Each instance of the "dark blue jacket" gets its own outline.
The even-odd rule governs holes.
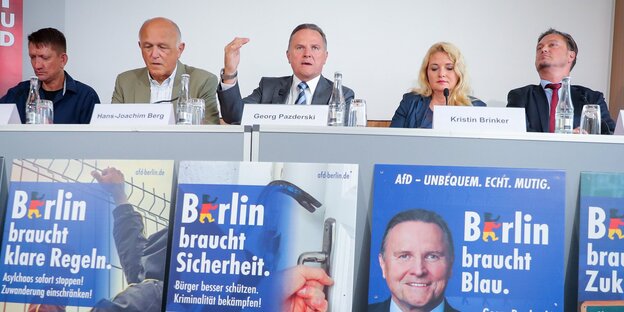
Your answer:
[[[101,103],[98,95],[91,87],[73,79],[66,71],[65,73],[65,94],[60,93],[53,99],[54,119],[54,124],[89,124],[95,103]],[[17,107],[22,124],[25,122],[25,105],[27,100],[30,87],[30,81],[23,81],[16,86],[8,90],[7,94],[0,99],[0,103],[15,103]],[[43,100],[43,89],[39,88],[40,96]]]
[[[549,132],[549,116],[550,114],[548,101],[546,94],[541,85],[528,85],[524,87],[512,90],[508,94],[508,102],[507,107],[521,107],[525,108],[527,131],[534,132]],[[607,104],[602,93],[590,89],[579,85],[572,85],[570,88],[574,110],[573,128],[580,127],[580,116],[582,111],[582,107],[586,104],[596,104],[600,105],[601,113],[601,120],[602,124],[601,129],[602,134],[611,134],[615,127],[615,122],[610,116]]]
[[[431,120],[426,120],[426,114],[429,110],[429,105],[432,97],[425,97],[416,93],[405,93],[403,98],[392,119],[390,127],[405,128],[432,128]],[[470,97],[473,106],[486,106],[486,104],[480,100],[472,97]]]
[[[388,299],[382,302],[375,303],[369,304],[367,312],[387,312],[390,310],[391,298]],[[459,312],[459,311],[455,309],[445,300],[444,311],[445,312]]]

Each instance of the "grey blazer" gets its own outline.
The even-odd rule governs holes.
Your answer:
[[[181,74],[190,74],[189,94],[191,98],[203,98],[206,104],[204,124],[219,124],[219,115],[216,97],[216,90],[218,82],[217,77],[213,74],[204,70],[185,65],[178,61],[172,94],[172,98],[177,98],[181,87]],[[118,75],[116,79],[114,91],[112,98],[112,103],[150,103],[150,87],[147,68],[144,67],[127,71]],[[173,101],[175,111],[176,101]]]
[[[238,83],[233,87],[223,91],[219,85],[217,89],[217,93],[220,104],[222,117],[225,122],[232,124],[237,124],[241,122],[243,108],[245,103],[264,104],[284,104],[288,97],[293,80],[293,76],[285,76],[283,77],[265,77],[261,78],[259,85],[249,96],[242,98]],[[333,82],[321,75],[311,101],[312,104],[327,104],[331,97]],[[354,98],[354,94],[353,90],[343,86],[343,92],[347,103]]]

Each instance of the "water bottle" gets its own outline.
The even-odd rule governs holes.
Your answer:
[[[332,93],[328,105],[329,105],[328,112],[328,117],[327,126],[343,126],[344,124],[345,100],[342,88],[342,75],[340,72],[336,72],[334,76],[334,80]]]
[[[570,77],[565,77],[562,81],[562,94],[557,105],[555,115],[555,133],[573,133],[573,128],[574,108],[572,102],[570,88]]]
[[[39,82],[37,76],[32,76],[30,79],[30,87],[28,97],[26,101],[25,110],[25,124],[35,124],[39,123],[37,120],[37,104],[40,98],[39,91]]]
[[[192,112],[189,93],[190,74],[181,74],[181,88],[178,96],[178,100],[176,108],[177,120],[176,124],[188,125],[192,124]]]

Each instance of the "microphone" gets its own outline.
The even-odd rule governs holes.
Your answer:
[[[450,89],[446,88],[443,91],[443,93],[445,97],[445,105],[448,106],[448,102],[449,90]]]
[[[589,104],[589,102],[585,94],[582,93],[580,94],[583,101],[583,106],[587,104]]]
[[[162,100],[154,102],[153,104],[169,103],[173,103],[178,100],[178,97],[176,97],[170,100]]]
[[[605,120],[601,120],[601,124],[602,134],[607,134],[612,135],[613,133],[613,132],[610,128],[608,124]]]

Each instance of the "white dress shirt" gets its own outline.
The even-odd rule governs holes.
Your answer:
[[[160,84],[150,76],[149,71],[148,72],[148,78],[150,85],[150,103],[161,102],[168,102],[173,99],[172,93],[174,84],[174,80],[177,69],[177,65],[171,75]]]

